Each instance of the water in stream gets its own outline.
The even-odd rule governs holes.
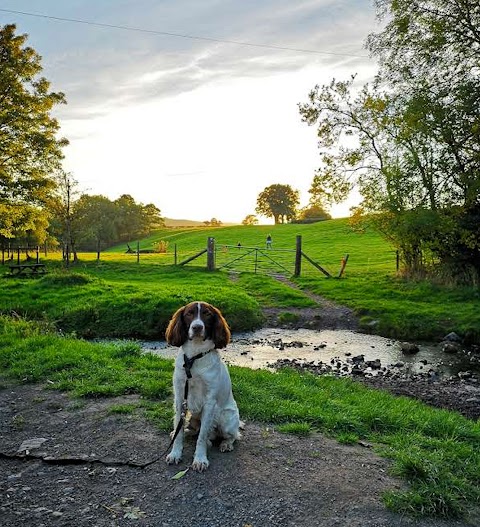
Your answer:
[[[353,358],[363,354],[364,362],[380,360],[381,366],[390,369],[400,369],[407,373],[426,373],[433,370],[440,375],[454,375],[467,371],[480,373],[480,365],[479,360],[463,352],[448,354],[442,351],[441,346],[433,344],[419,345],[419,352],[409,356],[402,352],[399,342],[387,338],[345,330],[323,330],[264,328],[253,332],[235,334],[227,348],[219,352],[228,364],[257,368],[267,368],[279,359],[294,359],[307,362],[313,362],[353,364]],[[165,341],[141,342],[143,349],[165,357],[174,357],[178,352],[178,348],[171,347]],[[374,374],[379,370],[369,368],[366,372]]]

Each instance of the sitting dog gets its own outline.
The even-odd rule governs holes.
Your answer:
[[[221,438],[220,451],[225,452],[233,450],[233,444],[240,436],[239,429],[241,425],[238,408],[233,396],[230,377],[226,366],[221,359],[217,349],[225,348],[230,340],[230,330],[226,321],[219,310],[206,302],[193,302],[177,310],[170,321],[166,331],[166,340],[170,345],[181,347],[181,352],[177,355],[173,377],[174,399],[174,430],[179,434],[174,438],[172,450],[166,457],[167,464],[177,464],[181,461],[185,431],[183,425],[179,425],[185,414],[184,399],[187,393],[187,408],[191,415],[189,427],[199,429],[192,469],[201,472],[208,468],[207,449],[211,440],[217,437]],[[185,387],[188,381],[188,393]]]

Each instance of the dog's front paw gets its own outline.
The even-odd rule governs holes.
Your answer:
[[[195,457],[192,464],[192,469],[198,472],[203,472],[207,469],[209,465],[209,460],[205,457]]]
[[[234,439],[230,439],[226,440],[223,440],[220,445],[219,450],[223,453],[233,451],[234,447],[233,445],[234,441]]]
[[[171,453],[166,456],[166,460],[167,464],[179,464],[182,459],[182,455],[181,453],[172,451]]]

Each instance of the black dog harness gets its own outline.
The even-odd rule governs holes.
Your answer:
[[[175,430],[174,434],[168,447],[167,448],[167,453],[172,446],[180,431],[184,427],[187,410],[187,404],[189,388],[188,380],[192,378],[191,370],[195,361],[203,357],[213,350],[209,350],[189,358],[185,353],[184,356],[184,362],[183,366],[185,370],[186,376],[186,380],[184,390],[184,395],[181,412],[180,419]]]

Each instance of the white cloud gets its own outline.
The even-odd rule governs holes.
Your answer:
[[[1,7],[63,17],[224,40],[299,49],[308,49],[349,55],[318,54],[190,39],[27,17],[0,14],[0,23],[16,21],[19,32],[30,33],[29,43],[43,55],[45,74],[53,83],[53,87],[66,93],[68,105],[56,111],[62,125],[62,133],[72,141],[66,152],[65,166],[87,191],[115,198],[126,192],[143,203],[154,202],[166,216],[204,220],[215,216],[223,221],[239,221],[254,211],[257,194],[271,183],[288,183],[301,190],[303,203],[308,201],[308,189],[319,161],[314,130],[301,123],[296,104],[305,100],[312,86],[358,73],[360,79],[368,79],[376,71],[362,47],[363,40],[374,27],[374,12],[368,0],[241,1],[226,0],[160,2],[152,0],[132,2],[77,0],[73,2],[49,0],[39,3],[32,0],[6,0]]]

